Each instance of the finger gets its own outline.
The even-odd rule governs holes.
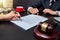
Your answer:
[[[19,16],[21,16],[19,12],[16,12],[17,16],[21,17]]]
[[[17,17],[15,17],[11,19],[14,20],[12,21],[20,19]]]
[[[39,11],[36,7],[36,11],[39,12]]]
[[[47,13],[47,9],[45,9],[43,11],[45,15]]]
[[[34,14],[38,13],[38,10],[37,9],[34,9],[33,13],[36,13]]]
[[[45,9],[42,11],[45,12],[47,10]]]

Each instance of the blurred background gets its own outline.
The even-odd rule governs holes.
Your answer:
[[[32,4],[33,4],[39,1],[40,0],[0,0],[0,8],[13,8],[11,7],[15,8],[17,6],[24,6],[25,8]]]

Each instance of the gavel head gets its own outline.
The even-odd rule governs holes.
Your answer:
[[[40,30],[46,33],[51,34],[52,33],[54,29],[54,25],[46,22],[41,22],[38,24],[39,30]]]
[[[16,8],[16,12],[20,12],[21,13],[25,11],[24,7],[22,6],[17,6]]]

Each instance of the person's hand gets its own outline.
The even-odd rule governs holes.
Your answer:
[[[20,15],[19,13],[15,13],[15,11],[11,11],[11,12],[5,15],[5,20],[15,20],[19,19]]]
[[[54,11],[50,9],[45,9],[43,10],[44,14],[48,13],[52,15],[56,15],[56,11]]]
[[[30,7],[29,12],[33,14],[36,14],[40,11],[36,8],[31,8]]]

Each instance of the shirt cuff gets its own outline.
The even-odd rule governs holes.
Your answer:
[[[32,7],[28,7],[27,11],[29,11],[30,8],[34,8]]]
[[[59,17],[60,15],[60,10],[58,13]]]
[[[60,16],[60,11],[56,11],[56,15]]]

